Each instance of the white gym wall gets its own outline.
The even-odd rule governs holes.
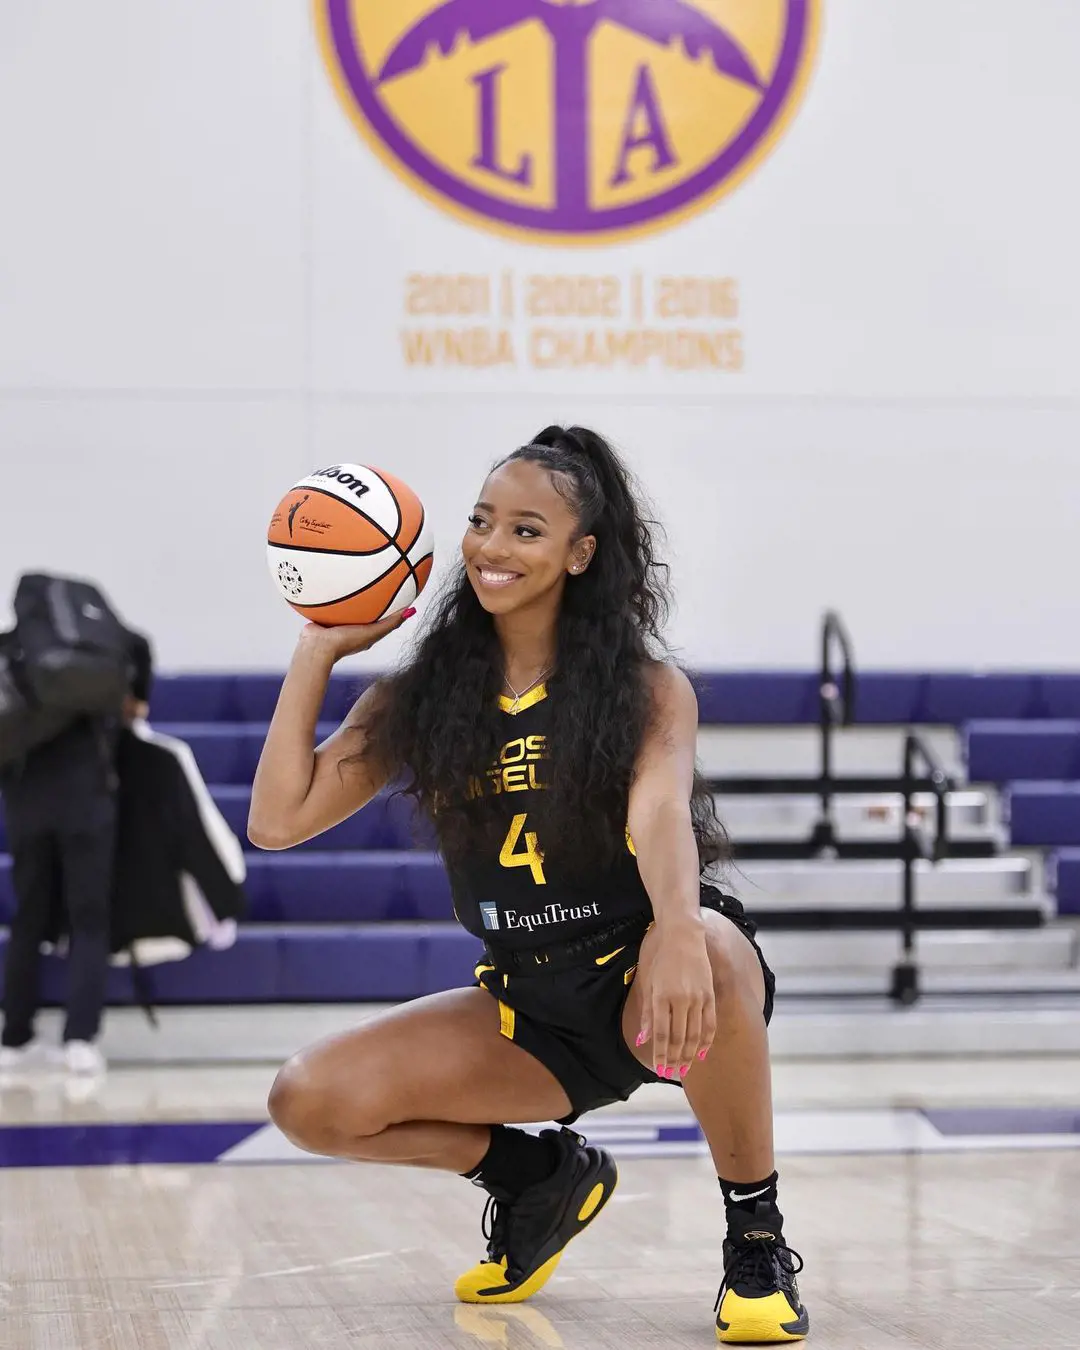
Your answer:
[[[487,464],[552,419],[592,423],[623,446],[669,525],[680,604],[672,636],[698,666],[809,666],[819,610],[840,607],[864,665],[1047,668],[1078,665],[1076,579],[1080,572],[1080,256],[1074,243],[1080,198],[1071,142],[1080,120],[1080,9],[1070,0],[825,0],[821,45],[804,102],[774,150],[734,193],[685,222],[620,247],[565,249],[516,242],[455,219],[410,190],[363,142],[333,92],[304,0],[53,0],[0,6],[0,589],[30,566],[74,570],[99,578],[126,616],[152,633],[164,668],[280,668],[298,623],[274,593],[263,560],[263,534],[275,499],[313,466],[351,459],[387,466],[425,498],[446,559]],[[733,277],[746,364],[741,371],[546,370],[532,367],[416,369],[402,358],[403,299],[409,274],[502,273]]]

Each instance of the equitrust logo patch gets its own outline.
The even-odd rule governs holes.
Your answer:
[[[433,0],[315,0],[316,20],[326,62],[349,115],[383,159],[415,188],[445,208],[493,229],[552,242],[594,242],[650,232],[704,208],[738,184],[767,154],[797,107],[810,69],[821,0]]]

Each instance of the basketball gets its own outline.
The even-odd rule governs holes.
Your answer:
[[[429,578],[433,559],[433,541],[423,505],[411,488],[383,470],[355,464],[340,464],[316,470],[296,484],[277,505],[269,525],[266,549],[270,571],[280,592],[296,612],[319,625],[369,624],[414,603]]]

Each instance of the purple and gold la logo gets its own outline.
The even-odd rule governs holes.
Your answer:
[[[385,161],[428,197],[482,225],[553,242],[597,242],[656,229],[708,205],[737,184],[766,154],[796,107],[808,74],[821,0],[392,0],[314,0],[318,26],[328,66],[350,115]]]

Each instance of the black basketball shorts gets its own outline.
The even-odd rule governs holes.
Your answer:
[[[646,919],[621,945],[617,937],[604,948],[579,954],[569,966],[560,962],[558,949],[551,949],[551,963],[514,961],[488,948],[475,969],[477,983],[498,1000],[502,1033],[546,1066],[568,1094],[573,1111],[559,1122],[571,1125],[581,1114],[630,1097],[644,1082],[662,1082],[681,1088],[681,1080],[662,1079],[638,1060],[625,1042],[622,1032],[622,1013],[637,968],[639,949],[649,926]],[[702,885],[702,906],[719,912],[746,936],[756,951],[764,975],[765,993],[763,1012],[766,1026],[772,1018],[776,980],[756,941],[756,925],[746,915],[741,903],[711,887]]]

